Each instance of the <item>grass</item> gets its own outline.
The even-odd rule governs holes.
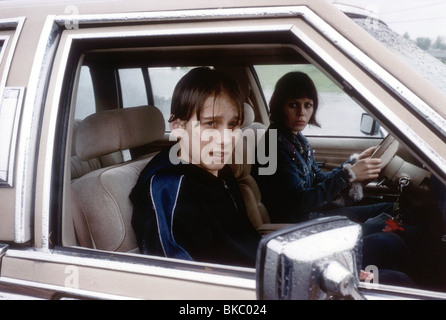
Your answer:
[[[310,65],[274,65],[256,66],[255,68],[261,83],[263,90],[268,92],[272,92],[278,80],[284,75],[289,72],[296,71],[300,71],[306,73],[312,79],[316,86],[319,92],[341,92],[342,90],[313,65],[309,64]]]

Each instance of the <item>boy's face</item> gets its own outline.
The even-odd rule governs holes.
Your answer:
[[[224,93],[215,99],[213,96],[206,99],[201,109],[200,117],[200,121],[197,120],[196,113],[194,113],[190,120],[181,125],[185,131],[188,138],[184,139],[184,135],[180,141],[180,158],[190,163],[195,164],[201,167],[212,174],[217,175],[218,171],[231,159],[233,149],[239,133],[240,124],[238,120],[238,113],[237,108],[229,98]]]

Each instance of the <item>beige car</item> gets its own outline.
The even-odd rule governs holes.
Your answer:
[[[445,299],[446,285],[441,274],[432,276],[446,257],[446,219],[444,209],[446,174],[446,66],[393,32],[381,21],[364,11],[321,0],[266,0],[176,1],[0,1],[0,299],[77,299],[211,299],[228,300],[275,299],[388,298]],[[385,166],[382,180],[365,188],[368,201],[397,200],[401,180],[408,181],[419,190],[409,197],[425,210],[426,216],[437,215],[437,248],[425,248],[428,254],[439,254],[430,272],[425,269],[416,288],[382,285],[377,280],[360,282],[357,262],[361,249],[361,232],[359,226],[339,217],[290,226],[271,225],[267,213],[260,211],[261,195],[254,191],[247,200],[259,205],[249,207],[250,219],[264,236],[259,248],[256,269],[178,260],[139,254],[131,223],[132,206],[128,196],[142,168],[160,149],[172,144],[166,124],[169,115],[172,90],[182,75],[195,66],[208,66],[225,70],[238,80],[246,96],[247,119],[243,126],[263,130],[269,125],[268,102],[275,83],[286,72],[297,69],[306,72],[316,81],[322,100],[320,111],[321,129],[304,132],[316,150],[317,161],[325,171],[338,166],[352,154],[383,142],[381,153]],[[235,312],[265,312],[259,304]],[[237,177],[242,181],[247,170],[238,170]]]

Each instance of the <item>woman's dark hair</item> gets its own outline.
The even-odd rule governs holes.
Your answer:
[[[172,97],[171,110],[171,116],[168,122],[172,122],[177,119],[189,121],[195,111],[198,122],[200,119],[200,113],[204,103],[208,97],[214,97],[214,99],[225,93],[232,101],[237,108],[238,114],[238,119],[239,123],[243,123],[244,111],[244,99],[238,84],[235,80],[221,71],[212,69],[205,67],[200,67],[191,70],[177,83]]]
[[[309,76],[302,72],[291,72],[286,74],[281,78],[277,82],[269,104],[270,110],[270,120],[277,124],[284,124],[285,119],[284,110],[285,104],[288,99],[294,99],[307,98],[313,100],[313,113],[308,123],[320,127],[320,124],[315,120],[319,102],[317,90],[313,82]]]

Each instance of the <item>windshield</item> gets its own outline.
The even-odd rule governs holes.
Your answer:
[[[353,18],[354,21],[378,40],[388,48],[398,55],[402,61],[412,68],[440,90],[446,95],[446,65],[439,60],[421,49],[412,41],[405,38],[392,30],[385,24],[381,22],[377,25],[367,20],[367,18]]]

